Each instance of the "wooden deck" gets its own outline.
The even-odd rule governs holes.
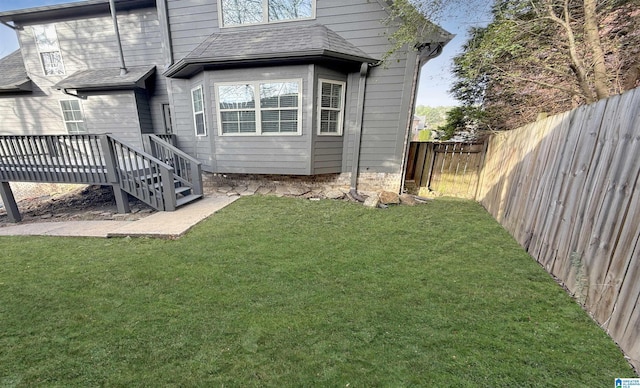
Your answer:
[[[9,217],[15,223],[21,219],[15,199],[8,182],[17,182],[68,183],[109,185],[113,187],[119,213],[129,212],[127,194],[132,195],[158,210],[170,211],[202,196],[202,183],[200,163],[161,138],[151,135],[146,135],[150,149],[149,153],[122,142],[108,134],[101,135],[47,135],[25,136],[0,136],[0,193]]]

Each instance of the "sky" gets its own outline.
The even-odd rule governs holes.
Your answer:
[[[484,26],[490,21],[489,10],[491,1],[479,1],[475,6],[461,7],[447,11],[438,22],[444,29],[455,35],[454,39],[446,45],[441,55],[427,63],[422,69],[417,96],[416,105],[436,106],[454,106],[460,104],[447,93],[452,84],[451,67],[453,57],[461,52],[462,46],[466,40],[468,29],[474,26]],[[63,3],[75,2],[80,0],[0,0],[0,12],[11,10]],[[18,48],[18,44],[15,32],[0,23],[0,57],[4,57]]]

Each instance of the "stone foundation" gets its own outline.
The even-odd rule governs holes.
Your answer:
[[[225,174],[203,173],[203,183],[205,192],[234,192],[241,194],[247,191],[255,193],[261,191],[265,193],[271,192],[275,193],[279,192],[286,195],[288,190],[292,194],[301,192],[312,193],[322,197],[324,193],[338,190],[347,193],[350,187],[351,173],[315,175],[311,176],[273,175],[243,174]],[[375,173],[361,173],[358,179],[358,192],[371,193],[383,191],[388,191],[398,193],[401,187],[401,174]]]

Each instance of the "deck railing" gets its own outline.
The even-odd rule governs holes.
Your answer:
[[[166,139],[155,135],[146,135],[148,138],[148,144],[150,148],[150,154],[174,168],[174,178],[179,186],[191,188],[192,193],[200,196],[203,192],[202,186],[201,163],[196,159],[185,153],[166,141]]]
[[[152,140],[159,155],[176,166],[178,173],[174,175],[174,167],[141,150],[124,143],[107,134],[99,135],[42,135],[0,136],[0,193],[11,220],[16,221],[21,219],[8,181],[92,184],[109,185],[113,187],[119,212],[128,212],[127,192],[158,210],[167,211],[175,210],[177,202],[176,195],[176,182],[188,187],[192,192],[202,193],[201,177],[193,175],[201,168],[195,160],[186,158],[185,154],[159,139]]]
[[[173,211],[176,207],[176,199],[174,181],[174,170],[171,166],[136,148],[126,144],[108,135],[107,140],[110,158],[107,162],[109,172],[117,175],[117,180],[121,189],[159,210]]]
[[[36,135],[32,136],[0,136],[0,181],[17,181],[63,183],[102,184],[109,183],[105,163],[105,154],[102,148],[101,137],[105,135]]]

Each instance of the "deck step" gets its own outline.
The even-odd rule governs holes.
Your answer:
[[[185,186],[183,187],[176,187],[175,190],[176,195],[180,195],[185,196],[191,193],[192,189],[191,187]]]
[[[202,198],[202,195],[198,195],[193,194],[179,198],[177,198],[176,203],[176,207],[180,207],[181,206]]]

